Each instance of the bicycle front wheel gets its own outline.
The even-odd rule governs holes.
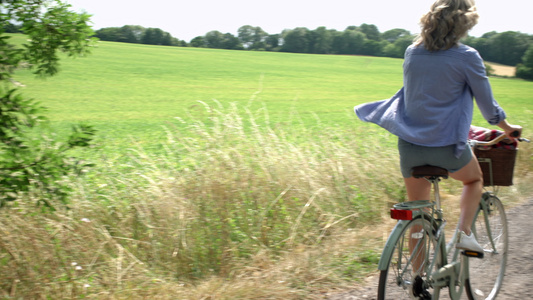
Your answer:
[[[380,272],[380,276],[378,290],[378,300],[382,300],[389,299],[393,300],[410,299],[433,299],[438,299],[438,290],[434,291],[428,283],[428,276],[435,270],[442,266],[443,252],[442,246],[437,250],[437,243],[434,236],[436,229],[436,225],[431,223],[430,221],[421,216],[410,221],[404,228],[394,243],[394,249],[388,259],[388,267]]]
[[[508,253],[508,231],[507,220],[503,205],[499,199],[494,195],[485,192],[483,198],[472,228],[478,242],[484,249],[484,259],[469,259],[470,268],[469,271],[470,275],[470,279],[466,286],[467,293],[470,299],[482,299],[491,300],[495,299],[501,287],[503,281]]]

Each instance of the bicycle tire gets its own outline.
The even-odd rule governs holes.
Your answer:
[[[483,259],[469,259],[469,270],[470,278],[465,284],[467,295],[471,300],[495,300],[503,282],[508,254],[508,226],[503,203],[494,195],[486,192],[481,200],[485,202],[487,208],[486,212],[479,208],[475,218],[472,228],[478,242],[485,250],[485,254]],[[485,222],[488,218],[488,224]],[[490,230],[490,237],[488,228]]]
[[[442,265],[442,260],[444,256],[444,251],[442,247],[436,250],[437,242],[434,237],[437,228],[436,224],[431,222],[422,216],[418,216],[406,225],[394,243],[394,249],[388,258],[381,258],[388,261],[386,269],[382,270],[380,274],[378,289],[378,300],[390,300],[413,299],[417,294],[420,299],[427,299],[422,296],[426,291],[430,295],[437,294],[432,299],[438,299],[439,290],[433,290],[425,285],[427,274],[431,274],[430,270],[427,270],[436,253],[438,260],[433,268],[438,270]],[[413,272],[413,262],[418,257],[423,257],[416,263],[427,269],[417,272]],[[412,255],[412,253],[419,254],[423,252],[416,249],[424,249],[429,254],[424,257],[422,256]],[[412,250],[409,249],[410,240],[413,245],[418,244],[421,247],[411,246]]]

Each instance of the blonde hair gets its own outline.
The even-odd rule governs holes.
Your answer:
[[[438,0],[431,6],[430,11],[421,18],[421,32],[415,43],[417,45],[423,44],[426,49],[430,51],[448,50],[454,46],[458,45],[460,39],[466,36],[469,30],[476,25],[479,17],[475,5],[474,0]]]

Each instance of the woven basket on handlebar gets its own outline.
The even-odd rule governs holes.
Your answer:
[[[508,186],[513,185],[513,174],[517,150],[517,149],[493,148],[489,150],[474,149],[474,153],[478,159],[481,168],[483,173],[484,186]]]

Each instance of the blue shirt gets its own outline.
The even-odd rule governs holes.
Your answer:
[[[431,147],[437,147],[455,145],[455,154],[457,158],[467,146],[468,133],[473,114],[473,96],[484,118],[491,124],[495,125],[505,119],[506,115],[494,98],[482,59],[476,50],[468,46],[460,44],[459,46],[446,50],[431,52],[425,49],[423,45],[418,46],[412,45],[405,51],[403,88],[398,91],[391,99],[363,104],[355,107],[355,112],[361,120],[375,123],[408,142],[419,145]]]

